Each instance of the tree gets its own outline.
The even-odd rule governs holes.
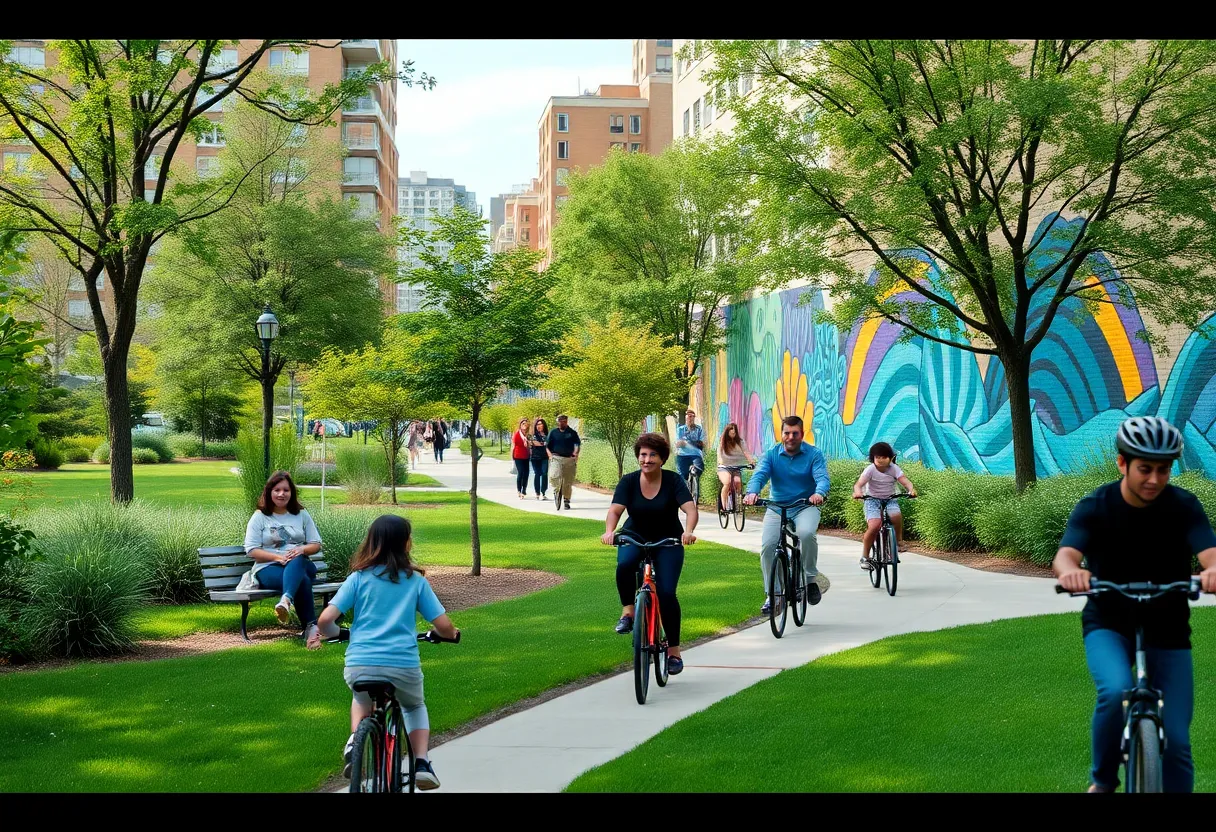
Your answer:
[[[126,364],[136,325],[140,287],[152,246],[167,235],[223,211],[244,178],[259,167],[249,168],[241,177],[169,184],[172,163],[183,142],[199,138],[213,126],[205,114],[226,98],[239,99],[284,121],[309,125],[325,124],[348,101],[366,94],[367,84],[396,78],[408,86],[415,84],[412,62],[404,62],[400,72],[380,62],[314,94],[303,86],[288,85],[281,76],[254,72],[272,46],[296,51],[340,48],[340,41],[261,40],[242,58],[223,63],[222,50],[239,42],[223,40],[120,40],[50,40],[46,50],[58,59],[44,67],[25,66],[10,59],[11,43],[0,40],[0,136],[18,138],[28,143],[32,158],[26,169],[5,171],[0,179],[0,226],[44,235],[83,278],[103,360],[111,446],[111,494],[114,501],[126,503],[134,497]],[[98,279],[106,273],[113,312],[107,318],[98,291]],[[423,74],[419,82],[428,89],[434,81]]]
[[[34,433],[33,407],[37,394],[37,368],[28,362],[45,341],[37,337],[40,327],[37,322],[19,321],[13,314],[17,301],[13,290],[4,279],[16,273],[21,258],[16,251],[16,234],[0,231],[0,450],[22,446],[26,438]]]
[[[504,436],[511,431],[513,425],[518,423],[517,419],[514,419],[511,407],[503,402],[486,406],[481,412],[480,423],[484,428],[497,434],[501,451],[503,447]]]
[[[618,478],[623,475],[624,454],[638,434],[638,426],[648,415],[671,412],[687,400],[690,381],[679,373],[685,365],[684,351],[678,346],[665,346],[658,336],[626,325],[620,315],[614,315],[604,324],[590,322],[583,336],[572,340],[567,349],[574,364],[553,374],[548,383],[560,394],[565,405],[586,422],[599,427],[612,450],[618,466]]]
[[[541,255],[524,247],[505,252],[489,253],[484,229],[487,221],[458,206],[450,216],[437,217],[434,230],[402,229],[402,243],[417,251],[424,265],[414,270],[409,280],[424,283],[428,300],[423,311],[395,317],[399,326],[417,337],[416,368],[412,376],[421,394],[468,410],[472,424],[479,424],[483,409],[503,387],[528,388],[539,378],[538,365],[559,361],[561,341],[567,330],[566,317],[549,296],[548,280],[539,279],[534,268]],[[478,461],[476,432],[470,434],[471,452],[470,514],[473,576],[480,575],[481,558],[477,508]],[[431,243],[450,245],[450,253],[442,256]]]
[[[722,175],[733,151],[725,142],[684,140],[658,156],[612,152],[601,166],[569,176],[569,196],[554,232],[555,270],[575,287],[588,317],[602,320],[607,312],[620,311],[629,325],[655,333],[666,345],[682,348],[686,361],[677,372],[678,379],[694,378],[704,356],[715,353],[724,342],[726,331],[720,305],[744,299],[753,291],[780,286],[782,276],[767,275],[751,266],[747,232],[748,188]]]
[[[509,422],[512,427],[518,424],[519,420],[525,418],[532,420],[538,417],[543,417],[548,425],[555,425],[556,416],[563,411],[563,404],[561,400],[556,398],[530,397],[522,397],[509,405],[510,411],[510,417]]]
[[[759,79],[754,93],[723,102],[734,112],[744,151],[735,172],[758,181],[765,192],[755,218],[773,244],[763,261],[816,279],[835,296],[834,321],[848,328],[858,319],[891,321],[915,337],[996,358],[1005,375],[1011,414],[1016,482],[1020,490],[1036,479],[1029,386],[1032,357],[1062,309],[1134,302],[1164,325],[1194,326],[1216,303],[1216,285],[1210,265],[1216,252],[1216,181],[1208,174],[1216,132],[1216,44],[1209,41],[822,41],[778,49],[775,41],[712,41],[717,66],[704,80],[730,87],[743,75]],[[932,259],[941,278],[926,275],[924,256]],[[864,276],[877,259],[877,281]]]
[[[407,436],[410,422],[432,411],[438,404],[419,395],[411,384],[411,369],[417,360],[417,340],[394,328],[387,328],[379,347],[368,345],[363,350],[343,353],[329,347],[311,368],[304,387],[314,412],[347,420],[376,422],[375,434],[382,445],[389,472],[392,502],[397,503],[396,463]]]
[[[378,231],[372,220],[357,217],[355,203],[317,196],[325,149],[314,149],[311,164],[292,137],[291,126],[248,108],[236,109],[229,144],[221,154],[220,169],[233,177],[260,158],[266,160],[259,175],[246,177],[225,212],[181,230],[166,243],[149,286],[149,296],[163,306],[158,329],[164,341],[208,345],[209,354],[261,385],[263,400],[263,437],[269,434],[275,384],[286,366],[314,360],[325,348],[356,349],[378,336],[383,304],[379,281],[396,271],[392,240]],[[273,341],[269,355],[264,354],[252,324],[268,303],[281,324],[279,337]]]
[[[92,333],[85,333],[78,336],[65,361],[65,368],[74,375],[93,380],[72,391],[68,406],[77,413],[76,418],[84,420],[99,427],[108,437],[112,435],[110,428],[110,412],[103,385],[104,361],[101,356],[96,335]],[[128,352],[128,366],[126,420],[128,425],[140,424],[144,413],[148,411],[148,386],[145,378],[132,376],[139,355],[145,355],[144,350],[135,348]]]
[[[22,281],[28,290],[20,307],[21,317],[39,321],[48,342],[42,349],[51,365],[52,375],[57,376],[63,368],[74,341],[79,334],[92,332],[91,316],[72,313],[71,292],[84,287],[78,274],[46,239],[35,239],[29,245],[29,266]]]

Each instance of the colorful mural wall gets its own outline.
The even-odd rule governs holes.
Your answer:
[[[808,437],[831,458],[864,459],[873,441],[890,441],[904,460],[918,460],[933,468],[957,467],[976,472],[1013,474],[1013,454],[1008,398],[1002,367],[994,357],[983,369],[976,354],[921,338],[900,342],[901,328],[887,322],[858,322],[848,333],[813,320],[825,300],[817,290],[801,303],[808,289],[790,289],[726,309],[733,330],[726,349],[706,361],[693,394],[696,408],[714,437],[729,422],[736,422],[751,449],[764,449],[779,441],[781,418],[796,412],[810,428]],[[1138,334],[1145,326],[1135,305],[1100,304],[1095,312],[1073,297],[1062,306],[1047,337],[1036,350],[1030,374],[1036,461],[1040,476],[1077,471],[1113,453],[1113,436],[1118,422],[1130,415],[1160,415],[1184,430],[1183,469],[1199,469],[1216,478],[1216,337],[1216,315],[1182,342],[1173,361],[1154,355]],[[1055,224],[1030,271],[1043,267],[1077,230],[1075,221]],[[945,294],[935,262],[921,254],[922,278]],[[1100,257],[1091,264],[1094,272],[1105,275],[1112,265]],[[1052,227],[1050,216],[1039,226],[1038,235]],[[1032,309],[1032,324],[1045,310]]]

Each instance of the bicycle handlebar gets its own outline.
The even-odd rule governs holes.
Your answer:
[[[457,634],[455,638],[447,638],[440,635],[435,630],[431,630],[424,633],[417,634],[417,640],[438,644],[443,642],[458,644],[461,640],[461,631],[457,629]],[[350,629],[344,627],[339,629],[339,634],[336,638],[326,639],[330,643],[337,643],[350,640]]]
[[[765,506],[777,508],[792,508],[804,505],[811,505],[809,498],[803,498],[784,504],[775,502],[771,500],[761,498],[757,498],[754,505],[761,506]]]
[[[755,462],[740,466],[718,465],[719,470],[738,471],[745,469],[753,470],[756,466]]]
[[[906,491],[895,494],[892,498],[883,498],[873,497],[873,499],[896,499],[905,497],[909,499],[916,499],[918,495],[913,495]],[[864,495],[860,497],[854,496],[851,499],[860,500],[871,498],[871,495]]]
[[[1057,594],[1068,594],[1072,597],[1092,597],[1104,592],[1116,592],[1138,602],[1152,601],[1172,592],[1186,592],[1192,601],[1198,600],[1202,592],[1200,579],[1194,576],[1187,581],[1181,581],[1164,584],[1156,584],[1149,582],[1136,582],[1121,584],[1105,581],[1091,577],[1090,589],[1082,592],[1073,592],[1056,583],[1055,590]]]
[[[626,544],[631,544],[643,549],[651,549],[674,545],[682,545],[682,541],[677,538],[668,538],[652,543],[645,543],[634,538],[626,532],[618,532],[613,539],[613,545],[618,546]]]

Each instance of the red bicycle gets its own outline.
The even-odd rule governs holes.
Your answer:
[[[665,686],[669,678],[667,669],[668,643],[662,624],[655,573],[654,557],[657,550],[668,546],[682,545],[678,538],[668,538],[652,543],[642,542],[625,533],[617,533],[613,539],[613,545],[633,544],[643,550],[643,560],[639,570],[638,588],[635,599],[633,638],[635,694],[638,704],[645,704],[648,692],[650,663],[653,658],[656,681],[660,687]]]

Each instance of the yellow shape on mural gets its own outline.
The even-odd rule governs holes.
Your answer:
[[[782,421],[786,416],[795,415],[802,417],[805,431],[805,441],[814,445],[813,418],[814,406],[808,397],[808,381],[805,373],[800,372],[799,360],[792,357],[788,350],[784,353],[782,374],[776,383],[776,397],[772,412],[772,416],[775,441],[780,442],[782,433]]]
[[[849,359],[842,422],[847,425],[852,424],[856,416],[858,392],[865,360],[873,340],[880,326],[887,319],[880,317],[869,318],[862,326]],[[904,291],[910,291],[904,284],[896,284],[881,295],[878,302],[884,302]],[[917,266],[915,278],[924,278],[928,271],[928,265],[920,261]]]
[[[1110,348],[1119,373],[1126,400],[1130,402],[1143,392],[1143,385],[1128,334],[1115,306],[1108,302],[1101,302],[1093,316]],[[1101,288],[1097,276],[1091,275],[1085,278],[1084,282],[1087,287]]]

